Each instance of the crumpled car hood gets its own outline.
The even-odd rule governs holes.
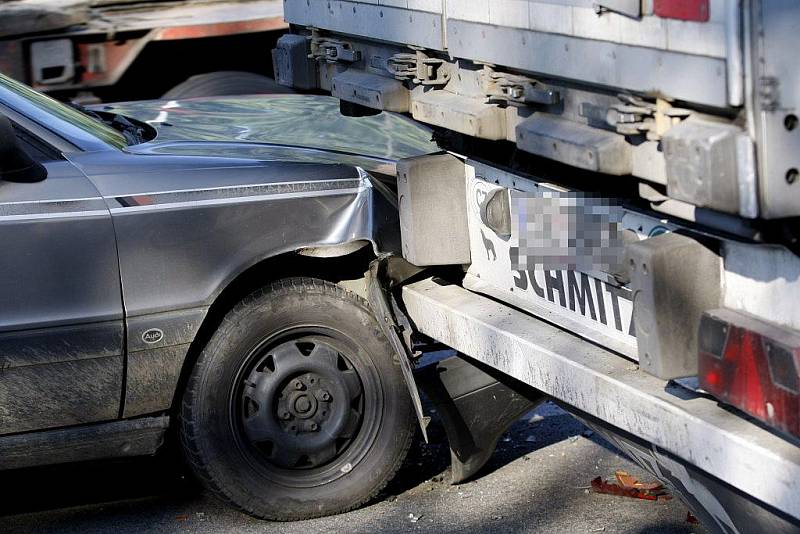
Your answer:
[[[282,159],[359,164],[362,157],[392,161],[439,151],[432,139],[431,131],[405,117],[387,112],[372,117],[345,117],[340,114],[338,100],[330,97],[302,95],[261,95],[249,96],[203,98],[183,100],[130,102],[98,106],[99,110],[123,115],[148,123],[158,131],[155,140],[128,148],[131,152],[213,156],[248,157],[265,160]]]

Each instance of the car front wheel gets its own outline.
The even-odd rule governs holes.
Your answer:
[[[285,279],[252,294],[230,311],[200,356],[189,379],[181,407],[180,431],[184,452],[197,475],[211,491],[251,515],[271,520],[297,520],[343,512],[371,500],[391,479],[404,460],[414,433],[413,412],[399,364],[364,301],[331,283],[313,279]]]

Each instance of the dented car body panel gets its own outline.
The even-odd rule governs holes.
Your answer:
[[[350,117],[339,114],[339,101],[333,97],[294,95],[224,97],[155,102],[131,102],[100,106],[96,109],[132,117],[146,122],[158,130],[158,137],[152,142],[127,148],[134,152],[186,153],[179,145],[190,147],[194,154],[225,155],[219,151],[219,144],[241,151],[256,145],[293,147],[291,159],[302,157],[303,152],[297,148],[314,149],[335,154],[344,162],[346,155],[382,159],[393,161],[426,153],[438,149],[431,142],[430,130],[401,115],[390,113],[364,117]]]
[[[193,158],[187,158],[187,167],[173,169],[166,180],[157,172],[105,168],[96,158],[94,164],[83,164],[80,157],[74,162],[92,178],[111,212],[116,234],[126,320],[128,368],[124,417],[131,417],[170,408],[186,354],[209,309],[223,290],[240,275],[266,259],[308,247],[321,247],[361,241],[371,243],[375,250],[396,251],[399,246],[395,208],[373,185],[373,177],[351,166],[276,162],[267,166],[227,161],[225,166],[204,160],[197,169]],[[155,339],[146,337],[154,328],[163,333]]]
[[[19,253],[0,260],[0,268],[12,275],[3,282],[4,300],[15,303],[0,310],[0,435],[128,418],[167,411],[173,402],[186,355],[213,303],[235,279],[266,260],[302,250],[361,243],[370,244],[375,252],[399,249],[396,197],[384,183],[398,158],[435,151],[428,129],[416,128],[405,119],[389,116],[355,125],[339,121],[338,106],[333,99],[290,96],[291,106],[277,98],[246,98],[233,101],[150,102],[120,105],[114,112],[154,126],[157,136],[146,142],[121,149],[101,139],[85,143],[86,128],[62,127],[69,116],[48,116],[47,106],[19,104],[19,93],[4,92],[0,83],[0,112],[25,119],[16,125],[28,130],[28,120],[69,142],[76,150],[56,150],[59,161],[45,161],[50,175],[40,184],[0,183],[0,244]],[[50,322],[34,323],[22,317],[43,317],[42,310],[59,308],[57,301],[83,287],[92,305],[73,307]],[[48,388],[61,392],[42,403],[36,381],[45,376]],[[391,128],[401,129],[404,141],[393,145]],[[34,249],[38,264],[26,264],[27,247]],[[294,121],[305,102],[309,104],[307,117]],[[218,120],[230,111],[236,124]],[[17,227],[27,228],[28,235],[5,231]],[[325,149],[334,137],[339,140],[333,150]],[[51,261],[54,250],[63,252],[56,262]],[[273,127],[262,121],[268,115]]]

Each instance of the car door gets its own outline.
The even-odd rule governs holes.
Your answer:
[[[90,181],[46,143],[16,125],[15,130],[22,148],[46,167],[47,178],[37,183],[16,183],[0,180],[0,435],[115,419],[119,416],[123,375],[123,311],[115,239],[109,211]]]

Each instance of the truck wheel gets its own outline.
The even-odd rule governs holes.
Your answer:
[[[177,99],[214,96],[263,94],[290,94],[295,93],[292,89],[278,84],[274,79],[254,73],[237,71],[217,71],[193,76],[169,90],[161,98],[166,99]]]
[[[190,377],[182,401],[179,430],[186,455],[196,474],[212,492],[249,514],[270,520],[298,520],[343,512],[359,506],[375,496],[395,474],[406,456],[415,428],[412,407],[399,363],[364,301],[333,284],[316,279],[294,278],[277,282],[248,296],[229,312],[201,354]]]

